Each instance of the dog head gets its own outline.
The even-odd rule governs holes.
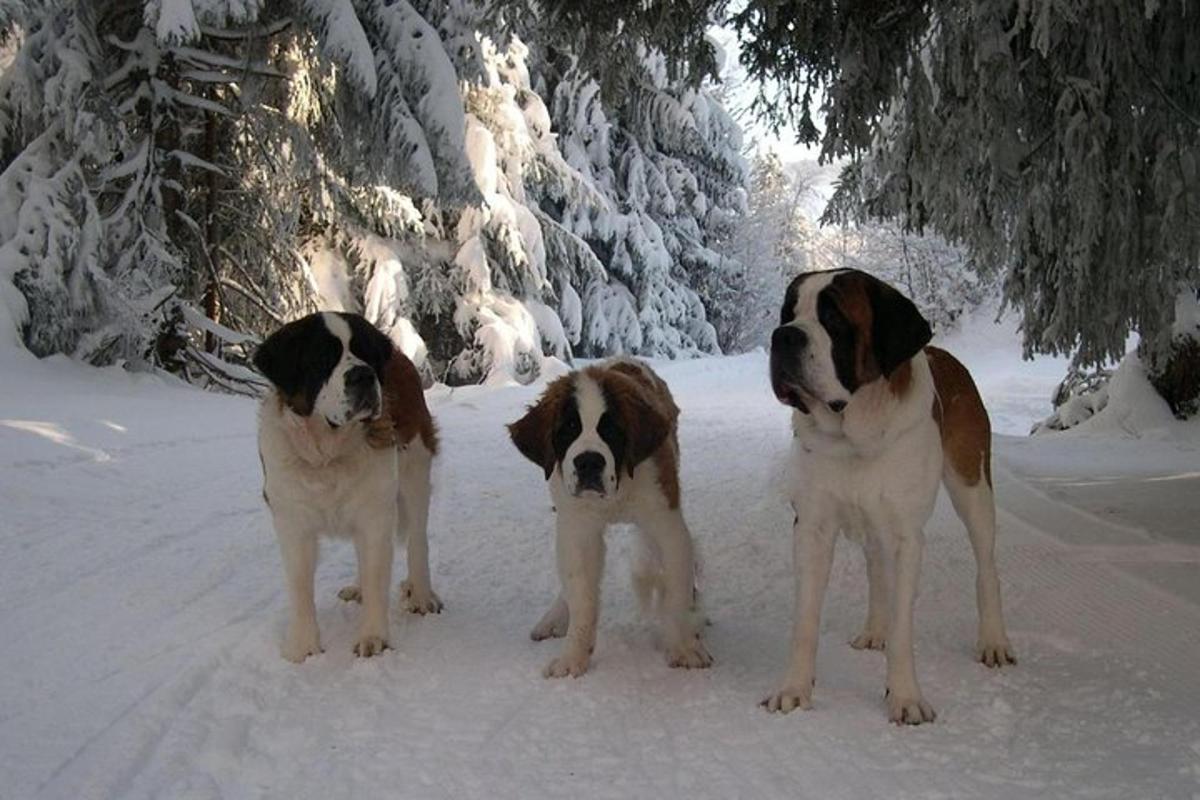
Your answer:
[[[511,438],[520,452],[543,469],[547,481],[558,470],[568,493],[577,497],[587,496],[603,500],[611,498],[617,492],[623,473],[632,477],[635,468],[655,452],[669,434],[672,422],[662,404],[645,382],[637,378],[629,365],[607,366],[600,365],[564,376],[551,383],[541,397],[521,419],[509,425]]]
[[[384,369],[393,352],[392,342],[360,315],[321,311],[285,325],[270,336],[256,351],[253,358],[255,366],[270,380],[287,406],[297,415],[322,419],[333,429],[348,423],[378,417],[382,409],[381,383]]]
[[[812,404],[820,404],[839,414],[860,387],[891,377],[931,340],[931,328],[911,300],[880,280],[856,269],[802,274],[794,279],[787,290],[781,312],[780,326],[771,335],[771,375],[773,390],[780,401],[809,414]]]

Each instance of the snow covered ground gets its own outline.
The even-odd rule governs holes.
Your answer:
[[[1200,511],[1198,437],[1080,436],[1023,439],[1062,372],[1062,363],[1020,363],[1010,330],[975,322],[948,342],[976,371],[1003,437],[998,438],[999,552],[1008,623],[1021,664],[999,673],[974,664],[973,563],[965,535],[944,500],[931,522],[917,618],[917,656],[924,689],[940,715],[936,724],[902,730],[885,722],[882,655],[847,647],[866,610],[862,556],[842,543],[827,596],[815,710],[776,717],[756,707],[785,667],[791,608],[790,517],[777,479],[788,445],[787,412],[770,397],[763,354],[661,365],[681,407],[685,510],[703,553],[713,670],[669,671],[648,627],[638,619],[627,576],[627,536],[612,532],[599,641],[592,672],[578,680],[545,681],[539,671],[558,643],[533,644],[526,633],[555,594],[551,512],[540,474],[509,445],[503,429],[540,387],[435,389],[429,397],[444,434],[431,529],[435,587],[448,606],[440,617],[393,619],[391,652],[360,662],[350,652],[357,611],[334,596],[354,571],[350,544],[329,542],[318,577],[318,607],[326,653],[297,668],[278,657],[286,604],[278,555],[260,492],[253,403],[168,384],[161,379],[5,354],[0,376],[0,798],[498,797],[1019,797],[1200,797],[1200,542],[1188,530]]]

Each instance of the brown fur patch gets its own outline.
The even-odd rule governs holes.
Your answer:
[[[873,328],[874,324],[874,314],[867,283],[872,280],[868,275],[856,271],[839,275],[832,281],[826,291],[831,291],[833,300],[841,312],[855,329],[855,372],[860,385],[864,385],[878,379],[882,374],[874,356]]]
[[[670,510],[679,508],[681,500],[681,493],[679,479],[679,452],[676,433],[673,429],[666,442],[655,452],[654,459],[658,474],[658,482],[668,503]]]
[[[564,404],[575,388],[575,373],[559,377],[551,382],[535,404],[529,407],[523,417],[507,426],[513,443],[526,458],[542,466],[547,480],[553,472],[556,458],[553,443],[553,432]]]
[[[658,474],[658,482],[671,509],[678,508],[680,503],[679,468],[679,451],[677,435],[677,421],[680,412],[666,383],[646,364],[629,360],[620,360],[610,364],[591,367],[585,370],[603,389],[607,401],[616,405],[616,411],[621,417],[623,427],[630,441],[630,452],[627,456],[631,474],[633,466],[648,458],[653,458]]]
[[[400,350],[396,349],[385,366],[381,382],[383,401],[383,414],[367,426],[367,442],[376,449],[397,446],[403,446],[418,436],[430,453],[436,454],[438,446],[436,426],[426,404],[419,374],[413,364]]]
[[[912,384],[912,371],[911,360],[903,364],[892,373],[888,378],[888,383],[893,395],[899,398],[903,398]]]
[[[965,366],[949,353],[937,347],[927,346],[925,351],[933,378],[936,392],[932,413],[939,426],[946,465],[969,486],[977,484],[982,474],[990,486],[992,481],[991,472],[991,435],[989,418],[974,382]]]

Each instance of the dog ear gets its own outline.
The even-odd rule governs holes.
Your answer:
[[[256,350],[252,359],[255,366],[279,391],[284,396],[293,396],[302,390],[303,379],[301,362],[304,338],[308,335],[310,323],[307,317],[286,324],[270,335]]]
[[[884,377],[890,377],[893,371],[912,358],[930,342],[932,335],[931,327],[912,301],[895,289],[880,281],[872,281],[869,290],[873,318],[871,335],[875,359]]]
[[[557,379],[550,384],[535,404],[529,407],[523,417],[507,426],[512,441],[522,455],[543,468],[545,479],[549,479],[554,470],[556,458],[553,445],[553,434],[564,404],[573,389],[573,376],[567,375]]]
[[[339,314],[349,325],[351,329],[350,351],[357,357],[372,367],[381,383],[384,378],[384,370],[395,349],[391,340],[363,317],[357,314],[341,313]]]
[[[670,431],[672,420],[668,413],[646,387],[622,370],[609,369],[605,374],[601,382],[606,401],[619,417],[625,436],[624,464],[631,478],[636,466],[648,458],[662,445]]]

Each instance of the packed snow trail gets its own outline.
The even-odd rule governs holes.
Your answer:
[[[327,540],[318,576],[317,603],[325,653],[297,667],[278,656],[287,607],[279,557],[260,489],[253,403],[54,359],[5,362],[0,398],[0,798],[487,797],[914,797],[1196,797],[1200,789],[1200,600],[1133,568],[1148,559],[1197,584],[1197,541],[1163,543],[1060,502],[1004,460],[1022,441],[998,441],[999,559],[1007,619],[1020,666],[992,672],[974,662],[974,565],[965,533],[942,497],[931,520],[917,611],[917,662],[923,689],[940,716],[935,724],[909,729],[888,725],[883,698],[884,656],[848,647],[865,614],[865,570],[856,547],[840,544],[826,602],[814,710],[778,717],[757,707],[780,678],[786,662],[792,608],[791,519],[780,481],[788,445],[788,414],[768,392],[765,356],[753,355],[657,365],[681,405],[684,509],[703,556],[711,671],[669,670],[650,626],[639,619],[628,579],[628,534],[613,530],[593,669],[581,679],[546,681],[539,673],[560,643],[532,643],[527,632],[554,597],[553,519],[541,474],[512,448],[503,429],[541,387],[436,389],[428,395],[442,432],[431,531],[434,585],[448,606],[439,617],[392,616],[391,652],[363,662],[350,654],[358,608],[337,601],[336,590],[354,574],[351,544]]]

